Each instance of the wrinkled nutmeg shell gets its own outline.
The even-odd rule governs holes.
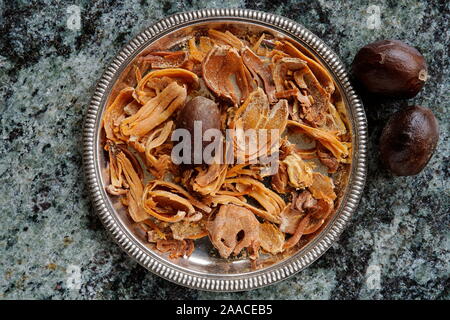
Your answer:
[[[381,40],[367,45],[359,50],[354,59],[352,66],[352,72],[355,77],[365,88],[368,92],[394,98],[411,98],[417,95],[424,85],[428,76],[428,71],[426,61],[419,51],[412,47],[398,40]]]
[[[178,128],[183,128],[188,130],[191,135],[191,141],[192,151],[194,151],[194,140],[202,139],[205,132],[209,129],[216,129],[220,130],[221,123],[220,119],[221,113],[217,103],[207,98],[201,96],[197,96],[189,101],[179,112],[176,123]],[[195,121],[201,121],[202,127],[201,136],[199,137],[194,136],[194,127]],[[202,152],[205,147],[211,143],[211,141],[203,141],[202,146]]]
[[[434,115],[430,109],[419,106],[411,106],[392,115],[382,132],[379,145],[380,151],[380,159],[389,171],[398,176],[407,176],[419,174],[429,161],[436,147],[439,136],[439,130],[438,123]]]

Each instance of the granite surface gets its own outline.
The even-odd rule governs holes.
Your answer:
[[[205,7],[206,1],[7,1],[0,2],[0,299],[109,299],[113,298],[164,299],[230,299],[450,299],[450,267],[449,92],[450,1],[317,1],[208,1],[206,7],[245,7],[281,14],[303,24],[333,48],[348,67],[359,47],[381,38],[399,38],[417,47],[428,61],[431,78],[419,95],[412,100],[390,101],[364,98],[370,129],[369,166],[367,184],[359,208],[339,241],[326,254],[310,267],[282,283],[249,292],[225,294],[203,292],[187,289],[158,278],[134,262],[112,241],[93,211],[84,182],[81,159],[82,121],[96,81],[118,50],[138,32],[168,14]],[[395,178],[382,169],[377,159],[377,141],[383,125],[391,113],[407,104],[420,104],[432,109],[439,121],[441,132],[437,151],[424,171],[417,176]],[[80,12],[81,24],[78,29],[76,16]]]

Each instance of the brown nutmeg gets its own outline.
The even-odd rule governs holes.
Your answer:
[[[190,100],[180,111],[177,118],[177,128],[182,128],[188,130],[191,136],[191,143],[192,149],[191,160],[194,164],[194,149],[195,141],[201,141],[202,148],[202,152],[205,147],[211,143],[210,141],[205,141],[203,140],[205,132],[210,129],[215,129],[220,130],[221,120],[221,113],[217,103],[203,96],[197,96]],[[199,132],[195,132],[195,125],[199,125],[201,129]],[[220,141],[214,141],[214,143],[218,143]]]
[[[427,65],[425,60],[418,50],[398,40],[381,40],[367,45],[359,50],[354,59],[352,66],[352,72],[356,79],[371,93],[378,94],[389,97],[406,98],[411,98],[417,95],[426,82],[428,75]]]
[[[389,171],[398,176],[408,176],[418,174],[426,165],[429,161],[436,147],[439,136],[438,122],[430,109],[419,106],[411,106],[393,114],[387,123],[382,132],[379,145],[380,153],[380,159]]]

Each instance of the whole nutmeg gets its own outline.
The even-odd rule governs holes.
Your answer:
[[[439,136],[439,130],[438,123],[434,115],[430,109],[419,106],[411,106],[393,114],[387,123],[382,132],[379,144],[380,154],[380,159],[389,171],[398,176],[408,176],[418,174],[426,165],[429,161],[436,147]]]
[[[217,143],[220,141],[205,141],[203,140],[205,132],[210,129],[215,129],[220,130],[221,122],[221,113],[216,102],[205,97],[197,96],[190,100],[179,112],[176,123],[178,128],[182,128],[189,131],[191,140],[191,163],[199,164],[196,160],[200,154],[195,152],[196,141],[201,146],[201,150],[197,150],[203,153],[204,148],[211,143]]]
[[[417,95],[426,82],[428,75],[427,65],[425,60],[418,50],[398,40],[381,40],[367,45],[360,49],[356,55],[352,64],[352,72],[355,77],[365,88],[368,92],[389,97],[404,98],[411,98]]]

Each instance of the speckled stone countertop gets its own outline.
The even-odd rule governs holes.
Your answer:
[[[449,86],[450,2],[446,1],[276,1],[209,1],[207,7],[245,7],[281,14],[303,24],[333,48],[348,66],[359,48],[369,42],[384,38],[401,39],[417,47],[428,61],[431,78],[418,96],[408,101],[378,101],[364,99],[370,129],[369,166],[367,184],[360,206],[340,240],[322,257],[310,267],[282,283],[249,292],[227,294],[202,292],[184,288],[154,276],[128,257],[111,239],[93,211],[84,182],[81,157],[83,117],[96,83],[107,64],[123,45],[142,29],[166,15],[182,11],[202,8],[207,1],[46,1],[0,1],[0,299],[129,299],[229,299],[450,299],[450,240],[449,119],[450,107]],[[383,125],[391,113],[405,105],[414,103],[431,108],[439,120],[441,133],[437,151],[424,171],[417,176],[395,178],[382,169],[377,159],[377,141]],[[80,12],[81,26],[77,26],[77,12]]]

